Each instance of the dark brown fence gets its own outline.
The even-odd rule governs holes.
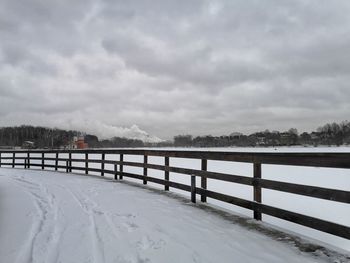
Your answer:
[[[145,184],[151,182],[163,185],[166,192],[171,188],[175,188],[190,192],[192,202],[196,202],[196,196],[200,194],[200,201],[206,202],[207,198],[211,198],[252,210],[255,219],[261,220],[263,214],[269,215],[344,238],[350,239],[350,227],[294,212],[271,206],[262,203],[262,188],[267,189],[350,204],[350,192],[346,191],[277,181],[263,179],[261,167],[264,164],[322,167],[350,169],[350,154],[346,153],[250,153],[228,152],[186,151],[140,150],[98,150],[42,150],[0,151],[0,166],[21,167],[27,168],[38,167],[42,169],[49,168],[56,170],[63,169],[67,172],[82,171],[86,174],[90,172],[99,172],[103,177],[106,173],[113,175],[115,180],[122,179],[128,177],[141,180]],[[222,181],[252,186],[253,201],[247,200],[221,193],[207,190],[207,178]],[[214,160],[252,163],[254,172],[252,177],[207,171],[207,160]],[[169,166],[169,158],[185,158],[201,160],[201,170]],[[170,181],[169,176],[170,172],[183,174],[191,176],[191,185]],[[124,172],[124,166],[138,167],[143,168],[143,175]],[[148,156],[164,157],[164,165],[152,164],[148,163]],[[137,155],[143,157],[143,162],[132,162],[124,161],[125,155]],[[148,173],[148,169],[160,170],[164,172],[164,179],[155,178]],[[117,160],[106,160],[106,155],[117,155]],[[72,154],[84,154],[84,159],[72,158]],[[80,162],[86,164],[82,167],[72,166],[72,162]],[[90,168],[88,163],[98,163],[100,168]],[[112,164],[114,169],[110,170],[105,169],[105,164]],[[92,159],[90,154],[101,155],[99,159]],[[196,185],[196,176],[201,178],[200,186]],[[48,157],[49,153],[55,157]],[[46,162],[51,161],[52,165]],[[66,157],[62,158],[63,153]]]

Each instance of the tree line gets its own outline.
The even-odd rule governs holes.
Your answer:
[[[51,129],[43,127],[36,127],[23,125],[16,127],[6,127],[0,128],[0,146],[5,147],[9,147],[22,146],[25,141],[31,141],[35,143],[36,147],[41,148],[49,147],[53,148],[57,148],[62,145],[69,144],[67,143],[80,133],[76,131],[69,131],[58,129]]]
[[[229,135],[216,136],[208,135],[204,136],[178,135],[174,137],[173,141],[166,141],[158,143],[148,143],[138,139],[133,139],[120,137],[116,137],[100,140],[96,135],[88,134],[79,131],[58,129],[56,128],[37,127],[24,125],[13,127],[6,127],[0,128],[0,148],[22,147],[26,141],[34,142],[35,148],[69,148],[72,144],[74,137],[83,136],[88,144],[90,148],[106,148],[129,147],[229,147],[233,146],[242,147],[269,146],[284,146],[303,145],[307,146],[330,145],[346,145],[350,144],[350,121],[344,121],[340,123],[328,123],[320,127],[315,131],[308,133],[309,132],[298,133],[297,129],[293,128],[283,132],[267,130],[246,135],[238,132],[234,132]]]
[[[143,147],[144,145],[143,141],[135,139],[123,138],[115,137],[108,140],[99,140],[97,136],[74,130],[66,130],[54,128],[54,129],[43,127],[38,127],[23,125],[22,126],[10,127],[4,127],[0,128],[0,147],[4,148],[23,147],[28,141],[33,143],[34,148],[70,148],[72,145],[75,137],[83,136],[86,142],[90,148],[127,147]]]
[[[305,132],[299,134],[297,129],[293,128],[283,132],[267,130],[253,133],[248,135],[237,132],[234,132],[229,135],[217,136],[213,136],[209,135],[205,136],[179,135],[174,137],[174,146],[179,147],[228,147],[232,146],[243,147],[268,146],[284,146],[305,145],[303,146],[334,145],[338,146],[350,144],[350,121],[344,121],[340,123],[328,123],[320,127],[315,131],[309,133]]]

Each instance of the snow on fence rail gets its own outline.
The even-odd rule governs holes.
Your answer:
[[[12,150],[0,151],[0,166],[7,166],[14,167],[21,166],[25,168],[38,167],[42,169],[51,168],[55,170],[62,169],[69,173],[75,170],[84,171],[86,175],[90,172],[98,172],[102,177],[106,174],[114,175],[115,180],[122,179],[126,177],[142,180],[144,184],[151,182],[163,185],[166,192],[171,187],[186,191],[191,193],[191,201],[196,203],[196,194],[200,195],[202,202],[206,202],[207,198],[211,198],[252,210],[254,219],[262,220],[262,213],[341,237],[350,239],[350,227],[332,222],[271,206],[262,203],[262,188],[350,204],[350,192],[347,191],[262,179],[261,164],[341,168],[350,169],[350,154],[346,153],[259,153],[187,151],[141,150],[95,150]],[[213,191],[207,189],[207,178],[225,182],[229,182],[251,186],[254,197],[252,201]],[[251,163],[253,167],[253,177],[207,171],[207,160],[240,162]],[[201,170],[169,166],[169,158],[185,158],[201,160]],[[169,176],[170,172],[183,174],[191,176],[191,185],[170,181]],[[143,168],[143,174],[126,173],[122,170],[126,166]],[[148,163],[148,156],[164,157],[164,165]],[[148,174],[148,169],[164,171],[164,179],[152,177]],[[143,162],[136,162],[124,161],[124,155],[143,156]],[[119,155],[119,160],[106,160],[106,155]],[[72,158],[72,154],[85,154],[85,159]],[[100,155],[101,159],[89,159],[90,154]],[[83,167],[72,166],[72,162],[85,163]],[[113,170],[105,169],[105,164],[115,165]],[[98,163],[100,168],[89,167],[89,163]],[[196,187],[196,176],[201,179],[200,187]],[[55,157],[46,157],[47,154],[54,154]],[[44,161],[50,161],[55,163],[50,165]],[[34,163],[33,161],[41,161],[41,163]],[[34,158],[34,155],[42,155]],[[15,162],[20,159],[23,162]],[[64,166],[58,163],[64,162]],[[63,159],[62,155],[68,156]]]

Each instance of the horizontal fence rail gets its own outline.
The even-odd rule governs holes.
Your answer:
[[[350,227],[276,207],[270,206],[262,203],[262,189],[267,189],[304,196],[350,204],[350,192],[348,191],[263,179],[262,164],[305,166],[350,169],[350,154],[346,153],[251,153],[229,152],[191,151],[136,150],[94,149],[84,150],[8,150],[0,151],[0,167],[22,167],[26,169],[33,168],[42,169],[49,168],[66,172],[79,171],[86,174],[93,172],[100,174],[101,176],[110,175],[116,180],[126,177],[140,180],[144,184],[150,182],[163,185],[165,192],[172,188],[190,192],[191,201],[195,203],[197,194],[202,202],[206,202],[210,198],[252,210],[254,219],[261,220],[263,214],[275,217],[341,237],[350,240]],[[211,179],[229,183],[243,184],[252,188],[253,201],[247,200],[207,189],[207,179]],[[208,171],[207,166],[208,160],[214,161],[244,162],[253,164],[253,173],[252,177]],[[200,170],[170,166],[170,158],[198,159],[201,163]],[[176,173],[190,176],[190,185],[170,181],[170,173]],[[163,165],[149,163],[149,156],[164,157]],[[142,168],[142,174],[129,173],[124,171],[124,167],[135,167]],[[164,179],[154,178],[148,169],[164,171]],[[143,162],[136,162],[125,161],[124,157],[129,155],[140,156]],[[196,185],[196,177],[200,177],[200,187]],[[115,159],[111,160],[105,157],[112,154]],[[106,169],[105,164],[112,165],[113,169]],[[81,166],[73,166],[72,163],[81,163]],[[89,167],[89,164],[97,164],[98,167]],[[85,158],[73,158],[78,154]]]

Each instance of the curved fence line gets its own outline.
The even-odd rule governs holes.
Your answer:
[[[120,180],[126,177],[142,180],[143,184],[150,182],[163,185],[166,192],[172,187],[191,193],[191,201],[196,203],[196,196],[199,195],[202,202],[206,202],[210,198],[252,210],[254,219],[262,220],[262,213],[348,239],[350,239],[350,227],[327,221],[317,218],[271,206],[262,203],[262,189],[267,189],[338,202],[350,204],[350,192],[348,191],[262,179],[261,164],[268,164],[338,168],[350,168],[350,154],[346,153],[252,153],[230,152],[188,151],[133,150],[92,149],[90,150],[8,150],[0,151],[0,166],[21,167],[28,169],[32,167],[46,168],[63,169],[67,172],[78,171],[84,171],[86,175],[90,172],[96,172],[103,176],[107,174],[113,175],[115,180]],[[252,187],[253,201],[243,199],[218,192],[207,190],[207,178],[226,182],[246,185]],[[252,163],[253,167],[253,177],[207,171],[207,164],[208,160]],[[185,158],[201,160],[201,170],[169,166],[169,158]],[[170,172],[189,175],[192,183],[188,185],[168,180]],[[148,156],[164,157],[164,165],[152,164],[148,163]],[[124,166],[143,168],[143,175],[124,172]],[[164,171],[164,179],[154,178],[147,173],[149,169]],[[136,162],[124,161],[124,155],[137,155],[143,157],[143,162]],[[118,160],[106,160],[106,155],[118,155]],[[72,154],[84,154],[85,158],[73,158]],[[91,159],[91,154],[99,154],[101,159]],[[84,167],[72,166],[72,163],[85,163]],[[100,168],[89,167],[90,163],[100,164]],[[105,164],[114,165],[112,170],[105,169]],[[200,186],[196,184],[196,176],[201,179]],[[48,154],[54,154],[55,157],[47,157]],[[55,163],[48,165],[47,160]],[[69,155],[62,159],[62,154]],[[42,163],[32,163],[38,160]],[[11,162],[3,162],[6,160]]]

